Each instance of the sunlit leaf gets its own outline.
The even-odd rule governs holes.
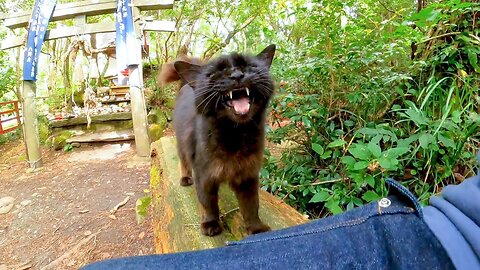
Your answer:
[[[314,203],[327,201],[330,196],[331,195],[327,192],[323,190],[322,190],[317,193],[310,199],[309,203]]]
[[[340,140],[336,140],[332,142],[327,145],[327,148],[333,148],[345,145],[347,143],[343,140],[339,139]]]
[[[324,152],[324,150],[322,146],[316,143],[312,143],[312,148],[317,154],[322,155]]]
[[[148,209],[150,205],[151,201],[151,197],[150,196],[147,196],[137,199],[136,204],[135,211],[136,209],[136,215],[137,223],[139,224],[143,222],[148,213]]]
[[[370,190],[366,192],[365,192],[362,197],[362,199],[363,199],[368,202],[370,202],[380,199],[378,198],[382,197],[375,192]]]
[[[368,149],[365,145],[356,144],[348,149],[349,153],[353,155],[355,158],[363,160],[370,160],[371,154],[370,156],[370,152]]]
[[[370,142],[367,147],[372,155],[376,158],[380,157],[382,153],[381,149],[379,145],[373,142]]]

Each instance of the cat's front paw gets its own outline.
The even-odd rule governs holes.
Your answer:
[[[219,222],[220,221],[215,220],[214,221],[202,222],[201,225],[201,231],[203,235],[210,236],[214,236],[220,234],[222,231],[223,230]]]
[[[250,234],[255,234],[264,232],[269,231],[272,229],[267,225],[263,223],[257,223],[259,224],[255,224],[248,226],[247,227],[247,233]]]
[[[182,177],[180,181],[180,185],[183,186],[189,186],[193,184],[193,179],[190,177]]]

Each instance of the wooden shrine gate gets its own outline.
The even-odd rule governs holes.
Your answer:
[[[89,0],[78,2],[57,5],[49,22],[74,19],[74,26],[50,29],[46,31],[45,40],[51,40],[88,34],[116,32],[116,26],[114,22],[87,23],[87,17],[117,12],[117,4],[115,0]],[[137,155],[142,156],[150,156],[150,145],[146,115],[146,108],[144,98],[141,59],[138,59],[139,65],[133,68],[129,67],[130,75],[130,87],[131,103]],[[36,119],[36,109],[35,105],[36,87],[35,81],[24,80],[21,100],[23,104],[24,134],[27,150],[28,162],[33,169],[42,166],[41,156]],[[174,0],[135,0],[132,5],[132,9],[136,39],[140,48],[141,41],[139,37],[143,36],[143,31],[158,31],[171,32],[175,31],[175,23],[170,21],[157,21],[147,20],[141,15],[142,11],[169,9],[173,8]],[[28,27],[32,12],[23,12],[15,14],[0,14],[0,18],[5,26],[14,31],[19,28]],[[18,36],[3,41],[0,48],[4,50],[25,45],[25,37]]]

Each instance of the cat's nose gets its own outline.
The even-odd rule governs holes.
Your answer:
[[[230,76],[230,79],[234,80],[239,81],[244,77],[244,73],[240,71],[236,70],[238,71],[234,71]]]

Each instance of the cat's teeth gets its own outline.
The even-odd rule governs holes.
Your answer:
[[[229,93],[230,99],[233,99],[233,94],[231,90]]]
[[[249,90],[246,86],[245,90],[246,89],[247,96],[249,96]]]

